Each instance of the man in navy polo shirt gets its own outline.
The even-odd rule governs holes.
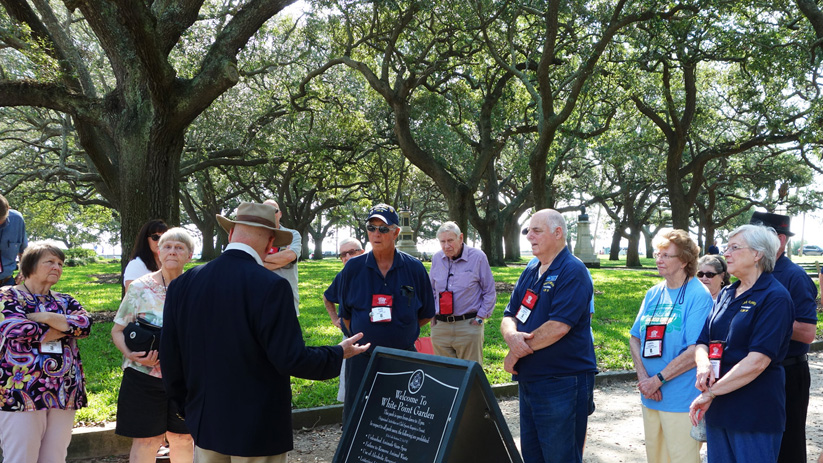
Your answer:
[[[588,416],[592,412],[594,376],[597,370],[590,328],[590,304],[593,294],[593,285],[586,266],[566,249],[567,228],[563,217],[555,210],[545,209],[533,214],[526,231],[535,259],[530,262],[518,280],[504,314],[500,329],[510,350],[504,360],[504,367],[519,383],[521,446],[524,463],[581,462]]]
[[[750,222],[771,227],[777,232],[780,245],[778,249],[773,275],[788,291],[794,304],[795,314],[791,339],[788,352],[783,362],[785,377],[786,407],[786,425],[781,444],[778,463],[803,463],[807,462],[805,429],[810,387],[810,373],[807,356],[810,344],[815,338],[817,318],[816,311],[817,288],[804,269],[785,256],[785,249],[788,238],[794,235],[790,230],[790,217],[779,214],[754,212]]]
[[[3,195],[0,195],[0,286],[14,285],[15,281],[13,273],[17,268],[17,264],[23,252],[27,246],[27,238],[23,216],[17,211],[10,208],[8,201]]]
[[[371,351],[377,346],[381,346],[414,351],[414,342],[419,337],[420,328],[429,322],[435,313],[435,305],[428,275],[422,263],[414,257],[396,250],[395,242],[400,232],[398,215],[393,207],[385,204],[378,204],[372,208],[367,218],[367,232],[372,248],[371,252],[352,258],[339,274],[338,289],[339,314],[348,332],[363,332],[361,343],[371,343],[371,348],[367,354],[358,356],[358,361],[347,362],[345,378],[347,384],[344,405],[344,423],[348,418],[358,397],[357,393],[369,362]]]

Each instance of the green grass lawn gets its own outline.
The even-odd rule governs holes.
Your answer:
[[[614,268],[625,265],[625,260],[614,262],[602,259],[603,268],[592,271],[594,283],[596,312],[593,319],[596,354],[601,371],[631,369],[632,365],[628,347],[629,331],[646,290],[660,281],[652,259],[641,259],[644,269]],[[91,336],[79,342],[86,375],[90,401],[90,406],[78,412],[77,421],[89,423],[113,420],[116,412],[116,400],[121,374],[121,356],[110,340],[111,323],[99,323],[94,325]],[[306,261],[299,264],[300,322],[307,345],[337,344],[341,337],[338,329],[331,324],[322,302],[322,293],[342,266],[339,260],[326,259],[321,261]],[[66,268],[61,280],[53,289],[71,294],[90,312],[114,311],[120,305],[120,283],[103,277],[103,282],[95,276],[119,274],[120,262],[91,264],[83,267]],[[511,376],[503,371],[502,362],[507,350],[499,330],[500,321],[509,297],[510,292],[498,292],[497,305],[485,332],[484,369],[491,384],[510,382]],[[335,404],[338,384],[337,378],[327,381],[292,380],[293,402],[296,408]],[[514,284],[524,268],[520,264],[507,267],[496,267],[492,269],[496,282]],[[430,331],[428,325],[422,329],[421,336],[428,336]],[[816,258],[806,257],[803,261],[814,262]],[[819,335],[823,327],[823,320],[818,325]]]

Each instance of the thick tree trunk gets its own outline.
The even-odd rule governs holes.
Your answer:
[[[645,243],[645,250],[646,258],[653,258],[654,251],[653,240],[654,236],[648,226],[645,226],[641,228],[643,234]]]
[[[520,260],[521,252],[520,244],[521,230],[517,218],[513,217],[506,221],[504,229],[504,262],[516,262]]]
[[[210,261],[217,257],[214,244],[216,220],[213,217],[210,221],[207,217],[203,226],[200,230],[202,235],[203,244],[202,242],[201,260],[206,261]]]
[[[620,260],[619,256],[620,248],[620,243],[622,236],[622,227],[618,224],[613,232],[609,256],[609,261],[616,261]]]
[[[630,233],[628,238],[627,263],[627,267],[642,267],[639,256],[638,247],[639,249],[640,227],[630,227]]]

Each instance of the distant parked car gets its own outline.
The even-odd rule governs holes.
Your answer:
[[[804,245],[802,251],[803,255],[810,256],[819,256],[823,255],[823,250],[820,246],[814,245]]]

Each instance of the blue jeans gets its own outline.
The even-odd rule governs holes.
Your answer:
[[[552,377],[540,380],[519,382],[521,447],[524,463],[561,463],[582,462],[582,453],[586,432],[588,416],[593,410],[593,396],[594,372],[570,376]]]
[[[739,432],[711,426],[707,424],[706,428],[707,440],[707,454],[709,462],[717,462],[732,463],[736,462],[757,463],[773,463],[777,461],[782,437],[782,433]]]

